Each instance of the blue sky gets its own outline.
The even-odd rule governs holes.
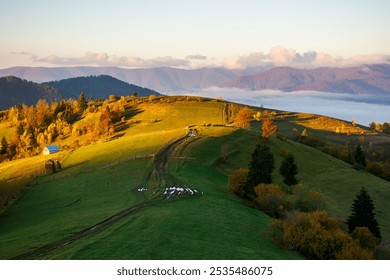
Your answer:
[[[103,1],[82,0],[78,1],[63,0],[42,1],[0,0],[0,68],[22,65],[35,66],[109,65],[127,67],[169,66],[191,68],[210,65],[223,66],[230,68],[244,68],[250,66],[260,66],[268,63],[302,67],[339,66],[388,61],[390,53],[390,1],[383,0],[327,1],[306,0],[286,1],[279,0],[255,1],[248,0],[234,1],[159,1],[153,0],[133,1],[129,0]]]

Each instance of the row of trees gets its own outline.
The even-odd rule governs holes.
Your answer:
[[[388,149],[384,146],[382,148],[378,145],[375,146],[373,143],[366,143],[364,136],[352,137],[346,141],[344,145],[326,142],[314,136],[310,136],[305,129],[299,135],[298,130],[293,129],[290,136],[290,139],[297,141],[303,144],[311,146],[346,162],[352,165],[357,169],[365,170],[383,179],[390,181],[390,163],[389,159],[390,153]],[[286,137],[280,134],[277,135],[281,139],[286,139]]]
[[[389,122],[385,122],[382,124],[375,122],[371,122],[369,126],[370,128],[371,129],[375,131],[382,132],[386,134],[390,134],[390,124]]]

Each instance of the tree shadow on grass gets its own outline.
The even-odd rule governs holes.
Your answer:
[[[145,111],[138,108],[134,107],[136,106],[131,106],[131,107],[126,109],[126,111],[124,115],[125,119],[128,120],[141,113]]]

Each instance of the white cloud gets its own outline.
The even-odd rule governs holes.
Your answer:
[[[341,57],[334,57],[328,54],[322,52],[310,51],[299,53],[295,50],[286,48],[281,46],[277,46],[270,49],[271,50],[267,54],[260,52],[242,56],[234,56],[225,58],[223,62],[223,66],[228,69],[244,69],[250,67],[269,66],[267,65],[280,66],[287,66],[299,68],[331,67],[337,67],[356,66],[364,64],[383,63],[388,63],[390,56],[380,55],[364,55],[345,58]]]
[[[117,56],[115,55],[111,56],[106,53],[99,53],[87,52],[84,56],[80,57],[60,57],[53,55],[41,58],[34,55],[31,57],[33,61],[43,63],[47,63],[57,65],[72,65],[77,66],[81,65],[104,66],[132,67],[138,67],[142,68],[147,67],[189,67],[189,61],[184,59],[177,59],[169,56],[163,57],[159,57],[152,59],[143,59],[139,57],[125,56]]]
[[[188,60],[206,60],[207,58],[207,56],[205,56],[198,54],[194,54],[196,55],[189,55],[185,58]]]
[[[332,56],[323,52],[311,51],[300,53],[293,49],[289,49],[281,46],[277,46],[270,49],[269,53],[257,52],[251,53],[247,55],[227,57],[221,62],[213,58],[198,54],[189,55],[182,59],[177,58],[170,56],[158,57],[151,59],[144,59],[140,57],[111,55],[104,53],[87,52],[84,56],[78,57],[60,57],[55,55],[51,55],[46,57],[39,57],[31,54],[31,58],[34,62],[51,64],[55,65],[80,66],[86,65],[95,66],[110,66],[143,68],[156,67],[198,68],[203,67],[218,67],[222,66],[228,69],[242,69],[268,66],[288,66],[298,68],[336,67],[359,66],[357,65],[380,63],[390,63],[390,55],[362,55],[345,58]],[[26,52],[13,54],[23,55],[30,54]]]
[[[256,53],[252,53],[246,56],[237,56],[229,57],[225,58],[223,62],[223,66],[228,69],[247,69],[245,68],[264,66],[268,64],[267,57],[266,55],[260,52]]]

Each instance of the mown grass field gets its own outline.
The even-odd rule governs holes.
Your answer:
[[[128,128],[118,132],[117,139],[78,148],[60,155],[63,170],[53,175],[41,175],[24,191],[22,197],[0,216],[0,259],[10,259],[35,248],[60,239],[93,225],[116,213],[143,201],[152,195],[132,191],[147,182],[145,175],[153,166],[151,158],[134,158],[138,156],[154,154],[164,145],[184,134],[187,126],[197,126],[201,132],[201,137],[190,139],[181,146],[177,155],[184,158],[172,158],[169,163],[169,172],[176,181],[199,191],[202,195],[172,200],[161,200],[138,212],[123,219],[106,229],[88,236],[64,247],[38,257],[45,259],[298,259],[302,257],[296,253],[281,248],[271,240],[269,228],[270,218],[258,210],[249,207],[240,199],[229,193],[227,186],[227,176],[234,169],[247,166],[259,132],[256,122],[249,131],[226,126],[204,127],[203,123],[223,124],[224,102],[189,102],[181,101],[170,103],[145,103],[129,107]],[[390,199],[390,183],[362,171],[357,171],[347,164],[308,146],[272,138],[270,145],[276,159],[275,182],[284,185],[277,170],[281,161],[280,149],[284,148],[294,154],[299,170],[299,178],[307,189],[320,190],[325,196],[330,214],[344,221],[348,217],[353,199],[362,186],[366,188],[374,201],[382,234],[386,238],[390,238],[390,209],[387,203]],[[42,156],[0,164],[0,179],[8,179],[26,166],[35,170],[48,158]],[[221,155],[221,145],[228,145],[228,155],[225,162]],[[29,171],[18,176],[28,178]]]

